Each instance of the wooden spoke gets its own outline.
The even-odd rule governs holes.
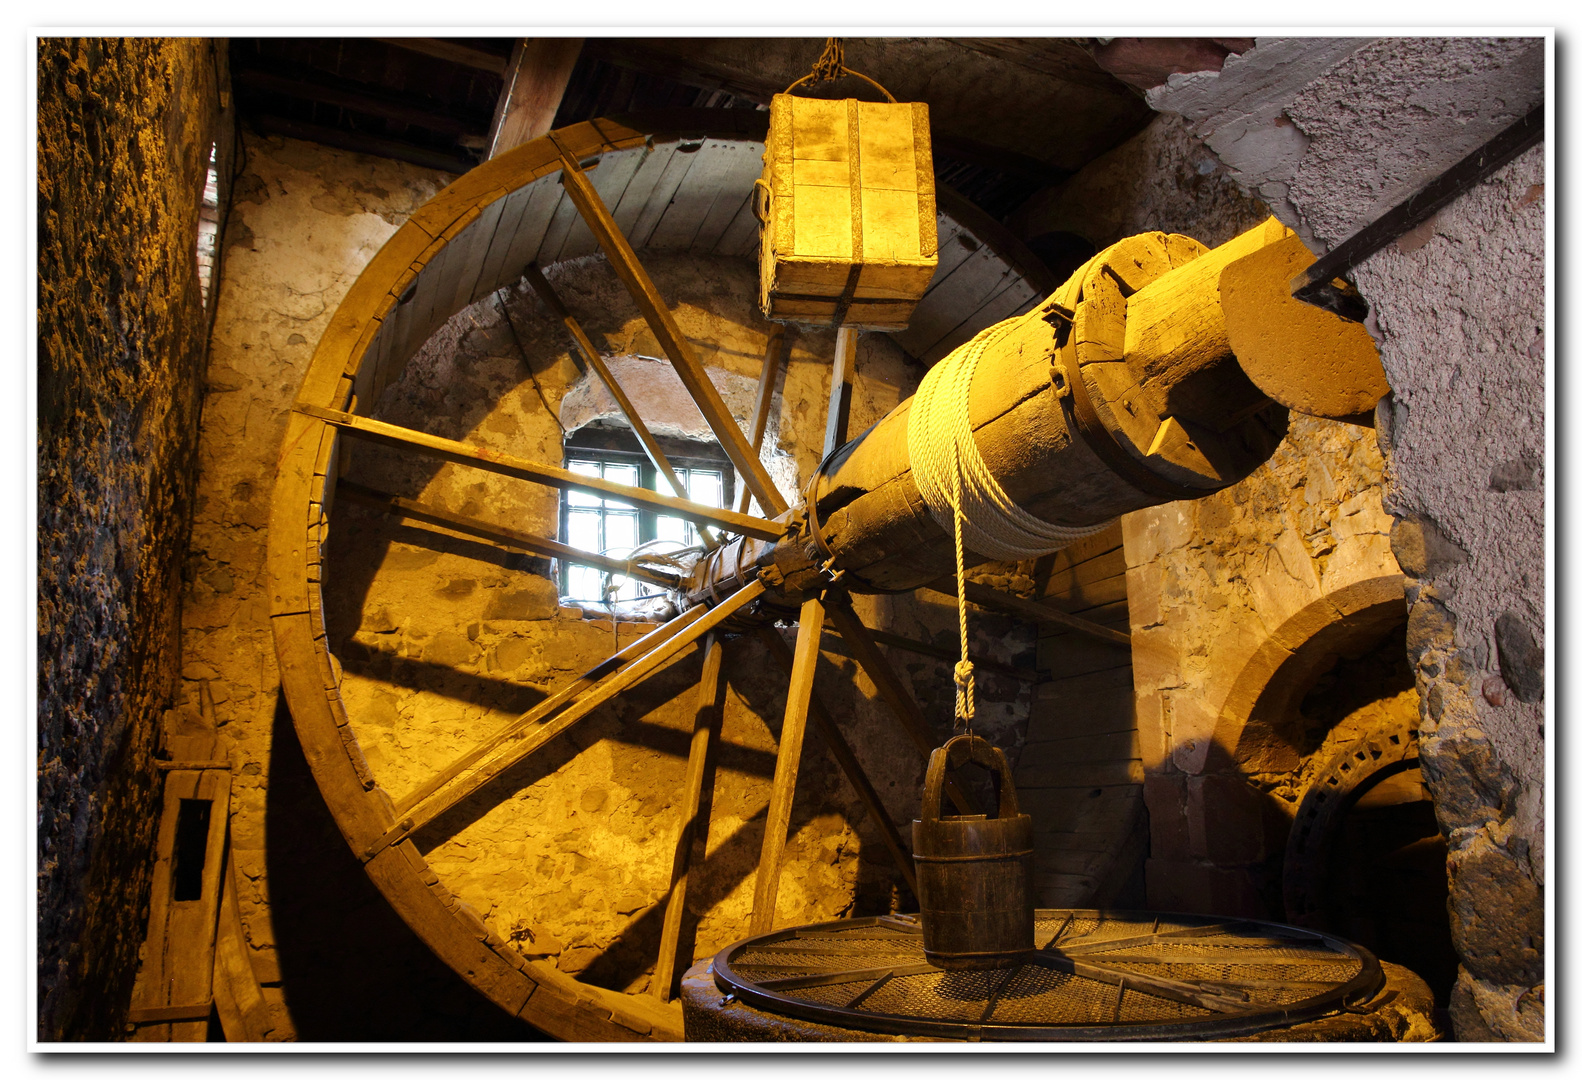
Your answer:
[[[915,653],[949,661],[953,664],[959,656],[951,650],[895,634],[870,628],[868,632],[875,643]],[[1016,667],[973,654],[971,660],[979,671],[990,671],[1028,682],[1038,682],[1039,676],[1035,670]],[[849,654],[849,646],[842,645],[843,651]],[[833,633],[839,638],[839,632],[836,628]],[[825,649],[831,649],[830,643],[826,643]]]
[[[814,692],[810,699],[811,716],[815,729],[827,744],[871,817],[879,827],[882,840],[913,895],[918,895],[914,866],[899,831],[881,802],[877,792],[828,710]],[[763,628],[757,634],[783,667],[791,671],[794,665],[791,650],[773,628]]]
[[[1131,643],[1130,635],[1056,609],[1044,604],[1014,596],[969,580],[965,585],[966,599],[975,604],[1043,623],[1074,631],[1108,642],[1129,647]],[[955,597],[957,594],[953,578],[946,577],[930,583],[926,588]]]
[[[635,578],[666,588],[676,588],[679,578],[649,568],[577,549],[564,544],[463,515],[449,513],[342,478],[337,484],[337,494],[379,508],[389,515],[437,525],[483,539],[502,546],[516,548],[536,554]]]
[[[837,330],[823,453],[827,457],[847,441],[858,330],[845,326]]]
[[[904,687],[888,661],[875,645],[866,628],[849,605],[849,600],[841,596],[829,605],[829,619],[852,652],[854,658],[874,683],[879,692],[921,753],[927,757],[937,745],[935,736],[912,696]],[[944,789],[960,813],[968,814],[976,812],[969,796],[954,779],[947,775]]]
[[[930,963],[922,962],[909,965],[892,966],[759,980],[758,985],[768,990],[787,990],[879,980],[887,981],[892,978],[933,973],[940,970]],[[873,987],[864,991],[863,996],[867,996]]]
[[[678,632],[627,667],[597,683],[555,715],[546,715],[535,725],[525,729],[519,741],[475,769],[461,773],[439,794],[391,828],[368,850],[367,859],[418,830],[559,735],[619,693],[635,685],[763,593],[764,585],[755,580],[701,617],[693,619]]]
[[[1120,938],[1095,940],[1077,939],[1062,947],[1060,951],[1071,956],[1087,954],[1120,948],[1154,944],[1161,941],[1188,940],[1195,938],[1211,937],[1228,933],[1241,923],[1225,922]],[[1249,939],[1237,938],[1238,943]],[[1284,944],[1290,944],[1292,939],[1288,939]]]
[[[776,383],[785,341],[785,328],[783,324],[773,323],[766,344],[764,357],[751,424],[750,442],[755,455],[760,454],[772,402],[774,387]],[[744,513],[748,512],[751,494],[745,483],[738,494],[737,511]]]
[[[604,203],[572,155],[554,133],[550,134],[561,154],[563,187],[633,298],[697,406],[746,485],[769,515],[779,515],[788,507],[695,354]]]
[[[294,407],[297,411],[335,425],[360,438],[387,445],[411,448],[447,461],[560,489],[582,491],[605,498],[620,500],[654,511],[764,539],[777,539],[785,530],[774,522],[725,509],[704,506],[700,504],[522,459],[497,451],[435,436],[369,418],[299,402]]]
[[[704,660],[682,800],[681,820],[673,857],[673,867],[658,957],[649,991],[662,1001],[669,1001],[674,993],[693,857],[706,854],[716,757],[723,719],[722,643],[717,634],[709,634],[704,647]],[[687,948],[687,960],[691,960],[691,946]]]
[[[1222,1013],[1237,1013],[1250,1010],[1253,1005],[1246,993],[1230,988],[1223,993],[1209,986],[1148,974],[1117,970],[1083,960],[1066,957],[1059,953],[1040,951],[1032,955],[1030,962],[1066,973],[1135,990]]]
[[[670,483],[672,491],[680,493],[686,490],[658,443],[639,416],[634,406],[595,347],[539,269],[536,264],[529,264],[523,274],[542,301],[561,319],[587,361],[612,395],[655,468]],[[698,529],[706,547],[712,548],[718,545],[718,539],[705,525]]]
[[[779,742],[775,771],[755,885],[755,894],[750,933],[754,935],[769,932],[773,925],[781,858],[784,849],[812,690],[825,611],[823,602],[817,597],[811,597],[802,604],[785,714]]]
[[[628,645],[543,701],[499,732],[470,749],[396,804],[395,811],[398,817],[422,802],[441,787],[501,744],[518,737],[533,725],[544,720],[576,696],[667,641],[704,614],[703,608],[692,608]]]

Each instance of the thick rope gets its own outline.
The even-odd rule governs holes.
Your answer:
[[[934,366],[926,375],[912,401],[908,422],[908,452],[915,483],[936,522],[954,533],[961,657],[955,668],[957,726],[969,731],[975,708],[974,668],[969,659],[964,578],[964,547],[994,559],[1015,561],[1046,555],[1109,527],[1110,521],[1092,526],[1071,527],[1048,522],[1029,514],[1010,499],[985,464],[971,428],[969,410],[970,390],[977,366],[986,351],[1014,328],[1015,323],[1002,323],[985,330]]]

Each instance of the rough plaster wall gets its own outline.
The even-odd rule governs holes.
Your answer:
[[[1369,302],[1392,395],[1379,411],[1395,551],[1409,578],[1409,649],[1422,699],[1425,771],[1451,848],[1452,924],[1463,965],[1451,1012],[1462,1039],[1542,1039],[1544,1031],[1544,594],[1545,364],[1543,147],[1514,161],[1408,237],[1356,268],[1355,281]],[[1280,217],[1317,248],[1335,242],[1407,191],[1414,190],[1544,97],[1542,39],[1453,39],[1378,40],[1269,98],[1303,138],[1293,163],[1241,159],[1244,182],[1255,188],[1281,168],[1296,179]],[[1181,101],[1157,90],[1150,98],[1156,107],[1175,108]]]
[[[663,919],[699,666],[696,652],[676,661],[456,808],[420,844],[438,875],[502,937],[588,982],[637,993],[647,989]],[[337,508],[326,604],[331,642],[345,665],[344,693],[352,725],[376,779],[396,801],[453,758],[610,654],[650,625],[609,619],[600,611],[559,606],[548,562],[390,522],[344,500]],[[573,367],[564,329],[523,285],[462,311],[429,341],[377,403],[377,414],[393,422],[559,465],[562,434],[546,401],[568,427],[613,415],[607,395]],[[726,707],[707,858],[696,879],[697,955],[706,955],[746,934],[784,698],[785,676],[759,643],[737,638],[728,652]],[[782,925],[892,909],[894,873],[877,833],[816,734],[810,734],[802,763],[777,911]],[[756,313],[756,279],[751,262],[649,254],[643,259],[738,421],[750,417],[767,326]],[[655,355],[658,346],[602,256],[550,267],[546,274],[599,348],[626,358],[614,368],[646,419],[664,421],[676,435],[700,434],[690,401]],[[351,446],[348,478],[448,509],[549,536],[558,526],[554,492],[380,447]],[[897,822],[914,817],[923,764],[849,660],[829,652],[817,686]],[[794,330],[767,440],[782,488],[794,500],[820,458],[833,333]],[[865,335],[859,342],[850,428],[861,431],[911,393],[921,372],[885,336]],[[951,608],[905,597],[857,601],[870,622],[910,635],[951,634]],[[985,678],[981,722],[992,737],[1014,745],[1025,725],[1027,693],[1015,679]],[[953,696],[947,665],[894,653],[894,660],[944,728]],[[982,641],[986,653],[1006,659],[1022,637],[991,616],[996,642]]]
[[[113,1039],[129,1002],[143,932],[158,805],[153,762],[161,713],[171,705],[176,676],[179,570],[191,512],[199,379],[206,332],[195,261],[199,206],[216,118],[216,90],[208,43],[198,39],[43,39],[38,54],[38,483],[38,1038]]]
[[[1124,238],[1146,231],[1182,232],[1213,248],[1267,218],[1269,211],[1260,200],[1246,196],[1232,178],[1231,171],[1196,137],[1182,117],[1164,113],[1126,142],[1095,159],[1061,186],[1038,193],[1013,215],[1010,225],[1021,236],[1037,236],[1051,231],[1072,232],[1101,249]]]
[[[219,288],[200,440],[197,502],[186,566],[182,616],[183,698],[194,701],[200,680],[209,679],[219,728],[233,768],[231,850],[249,959],[272,1015],[266,1039],[514,1039],[533,1034],[519,1024],[510,1024],[438,961],[390,910],[349,853],[310,777],[279,691],[264,569],[269,497],[287,413],[318,337],[360,269],[390,234],[450,179],[446,174],[290,140],[247,138]]]

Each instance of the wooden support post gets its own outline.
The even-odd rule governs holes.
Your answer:
[[[854,658],[868,675],[917,748],[926,758],[939,743],[912,696],[901,683],[887,659],[869,636],[867,629],[849,605],[849,601],[843,598],[830,604],[828,616],[843,640],[850,648]],[[948,774],[945,783],[945,791],[961,814],[975,813],[971,798]]]
[[[638,414],[636,409],[578,322],[570,313],[536,264],[528,264],[523,275],[540,298],[561,319],[590,366],[609,390],[650,460],[678,497],[683,496],[686,490],[663,451]],[[706,547],[711,548],[718,546],[718,538],[705,526],[699,525],[699,531]]]
[[[772,522],[726,509],[709,507],[686,500],[662,495],[647,489],[618,484],[479,447],[348,413],[299,402],[294,407],[296,411],[342,428],[355,436],[386,445],[407,447],[443,460],[564,490],[582,490],[598,496],[637,504],[642,508],[765,539],[777,539],[785,529]]]
[[[491,126],[486,158],[492,159],[550,131],[570,77],[582,50],[583,38],[539,38],[519,39],[503,73],[504,85]]]
[[[786,840],[813,684],[825,611],[823,602],[814,596],[802,604],[784,719],[780,736],[775,771],[755,885],[755,895],[750,930],[751,935],[767,933],[773,928],[781,860]]]
[[[858,330],[844,325],[837,330],[823,453],[826,457],[847,441]]]
[[[909,889],[917,896],[917,887],[914,866],[898,828],[890,817],[872,783],[826,707],[815,693],[810,698],[810,716],[815,730],[829,747],[860,800],[880,830],[881,838]],[[758,635],[778,661],[788,672],[793,671],[794,663],[791,650],[773,628],[766,627],[758,630]]]
[[[704,645],[704,658],[682,799],[680,827],[675,844],[672,872],[659,953],[649,991],[661,1001],[671,1001],[677,975],[691,962],[691,944],[686,942],[685,960],[681,962],[688,889],[693,865],[701,866],[706,853],[715,765],[723,718],[722,642],[717,634],[710,634]]]
[[[580,168],[575,157],[560,143],[563,187],[635,301],[692,398],[744,482],[770,516],[783,513],[788,507],[703,367],[599,195]]]
[[[342,478],[337,482],[336,491],[340,496],[378,508],[391,516],[432,524],[477,537],[496,544],[636,578],[666,588],[676,588],[677,577],[609,558],[478,519],[436,509],[416,501],[392,495]]]
[[[687,625],[681,631],[630,666],[596,685],[557,714],[544,720],[507,751],[459,777],[456,783],[391,828],[367,852],[364,858],[371,858],[393,843],[398,843],[426,825],[517,763],[525,759],[620,692],[634,686],[763,593],[764,585],[755,581]]]
[[[777,379],[785,344],[785,328],[784,324],[774,323],[771,327],[767,341],[751,425],[750,441],[755,454],[761,454],[763,440],[772,403],[774,389]],[[738,494],[737,512],[748,513],[751,494],[745,483]]]

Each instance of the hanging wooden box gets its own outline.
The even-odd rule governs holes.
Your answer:
[[[922,103],[872,103],[853,100],[824,100],[781,94],[773,96],[762,183],[767,186],[760,251],[761,307],[771,320],[889,331],[904,329],[937,268],[937,227],[927,105]]]

